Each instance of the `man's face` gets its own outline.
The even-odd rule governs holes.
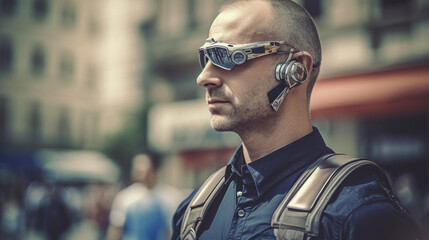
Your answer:
[[[239,133],[250,128],[262,127],[270,122],[274,117],[274,113],[270,107],[267,96],[267,92],[276,85],[276,81],[274,77],[275,61],[274,55],[270,55],[247,61],[242,65],[235,65],[232,70],[225,70],[215,66],[209,61],[197,79],[197,83],[201,86],[206,88],[206,98],[211,116],[211,124],[214,129],[220,131],[234,131]],[[241,6],[227,8],[227,9],[220,13],[211,26],[209,37],[217,41],[233,44],[249,43],[261,41],[274,40],[278,39],[267,39],[265,30],[270,26],[271,7],[265,2],[259,1],[250,1]]]

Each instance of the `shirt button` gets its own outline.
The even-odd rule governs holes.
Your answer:
[[[237,213],[240,218],[244,217],[245,213],[246,212],[242,209],[240,209]]]
[[[240,191],[238,191],[236,195],[238,199],[239,198],[242,196],[242,192]]]

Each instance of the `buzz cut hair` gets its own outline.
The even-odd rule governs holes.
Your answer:
[[[267,36],[277,38],[274,40],[282,40],[299,50],[308,52],[313,57],[313,69],[309,79],[307,94],[308,102],[310,102],[310,97],[315,83],[319,75],[322,58],[321,44],[318,32],[314,21],[308,11],[297,3],[291,0],[232,0],[227,2],[221,7],[220,12],[230,7],[237,7],[252,1],[264,1],[270,4],[273,9],[273,16],[270,16],[272,23],[267,29],[266,32]]]

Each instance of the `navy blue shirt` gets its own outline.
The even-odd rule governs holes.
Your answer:
[[[271,219],[274,212],[294,183],[310,164],[327,154],[334,152],[326,146],[318,130],[314,127],[313,132],[290,144],[246,165],[245,165],[241,145],[236,151],[226,168],[224,185],[204,219],[199,234],[199,239],[275,239],[271,223]],[[413,234],[419,231],[417,226],[400,208],[396,207],[383,186],[375,177],[369,173],[359,172],[353,173],[333,196],[322,215],[319,239],[347,239],[354,240],[363,239],[367,240],[376,239],[417,239]],[[185,210],[197,190],[197,188],[179,207],[173,219],[173,234],[172,239],[180,239],[180,227]]]

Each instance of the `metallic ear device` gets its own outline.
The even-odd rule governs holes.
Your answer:
[[[271,106],[274,111],[278,111],[280,106],[290,89],[298,84],[303,83],[307,78],[308,72],[305,66],[299,62],[295,60],[291,60],[294,49],[291,49],[288,58],[285,62],[277,65],[275,71],[275,79],[280,83],[267,93],[269,100]]]

